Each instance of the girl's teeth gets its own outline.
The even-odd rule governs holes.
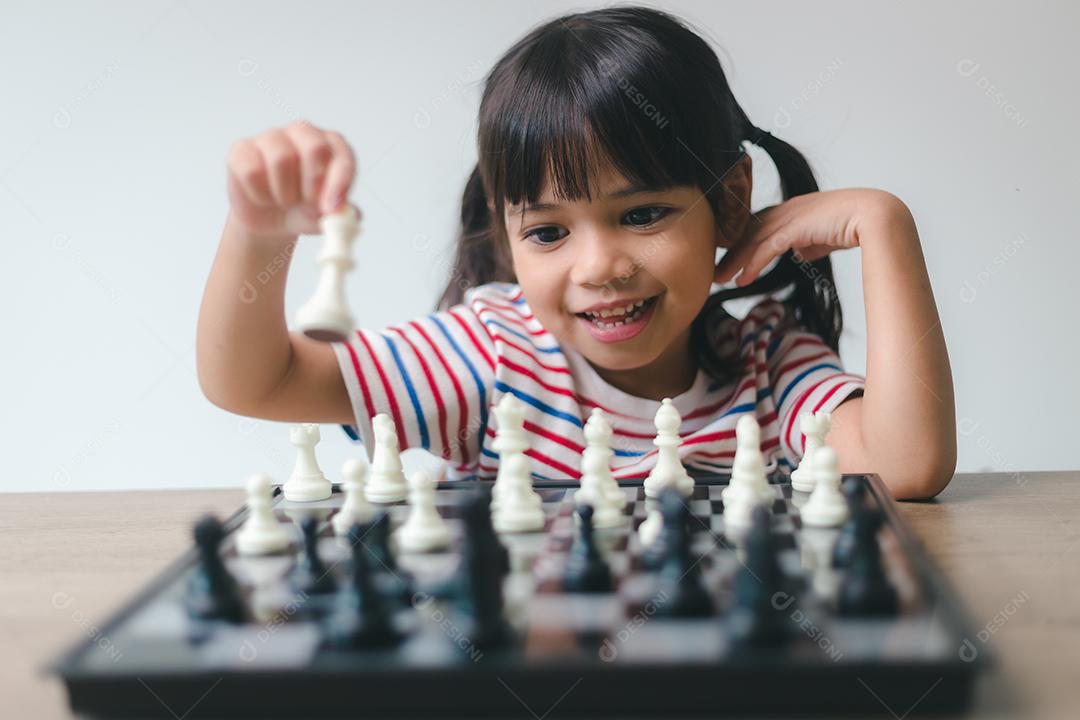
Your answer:
[[[611,311],[604,310],[597,314],[593,313],[586,313],[591,319],[593,323],[602,328],[608,328],[621,326],[638,319],[641,314],[637,311],[647,302],[643,300],[629,305],[625,308],[618,308]],[[602,322],[600,318],[606,318],[614,315],[627,315],[626,319],[610,322]]]

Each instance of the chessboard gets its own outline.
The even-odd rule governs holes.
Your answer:
[[[569,592],[563,579],[585,531],[574,501],[577,481],[536,481],[545,517],[541,531],[498,534],[508,562],[500,584],[502,633],[477,642],[468,607],[446,592],[463,578],[464,509],[491,490],[487,480],[438,482],[435,505],[452,533],[448,549],[422,553],[399,551],[385,541],[363,563],[370,572],[361,590],[351,588],[352,612],[380,612],[394,632],[368,634],[369,642],[340,643],[340,597],[355,579],[360,545],[380,543],[371,537],[335,534],[331,520],[344,501],[338,485],[328,500],[289,502],[275,485],[271,510],[293,539],[287,552],[264,556],[240,555],[234,540],[249,511],[246,506],[220,524],[220,555],[243,600],[238,617],[210,620],[193,617],[187,598],[203,559],[193,547],[104,625],[95,637],[72,649],[53,667],[65,682],[73,711],[95,717],[320,717],[469,715],[539,717],[789,714],[920,714],[964,709],[986,654],[968,662],[963,649],[972,632],[951,590],[905,522],[876,475],[844,475],[845,488],[860,486],[856,497],[880,518],[870,554],[880,566],[896,600],[883,608],[845,609],[840,596],[860,589],[844,585],[851,572],[833,556],[843,529],[803,528],[798,511],[807,496],[793,491],[786,473],[768,476],[775,498],[766,529],[770,554],[765,563],[726,527],[722,492],[728,476],[696,474],[692,494],[686,499],[689,551],[676,578],[636,532],[651,508],[640,480],[618,482],[628,501],[619,527],[594,529],[588,545],[610,569],[611,587],[603,592]],[[688,577],[703,594],[706,612],[670,612]],[[747,631],[746,599],[766,591],[767,608],[757,610],[758,633]],[[410,507],[401,503],[382,506],[385,530],[401,525]],[[296,574],[311,571],[313,561],[321,573],[298,584]],[[777,577],[764,577],[762,567],[778,569]]]

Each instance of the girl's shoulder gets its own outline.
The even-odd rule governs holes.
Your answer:
[[[491,303],[518,306],[527,309],[528,307],[520,288],[517,284],[506,282],[490,282],[485,284],[468,288],[464,294],[464,301],[465,305],[486,304]]]

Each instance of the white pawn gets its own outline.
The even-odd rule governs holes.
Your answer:
[[[290,442],[297,448],[298,454],[292,473],[283,487],[285,500],[301,502],[312,502],[329,498],[332,493],[332,485],[323,473],[318,465],[314,449],[321,437],[318,425],[312,423],[294,424],[290,430]]]
[[[368,501],[365,494],[365,487],[368,470],[367,464],[355,459],[349,459],[344,464],[342,470],[345,499],[341,507],[331,520],[335,533],[340,537],[347,537],[349,531],[354,524],[368,522],[374,514],[374,508]]]
[[[582,455],[580,489],[573,494],[575,504],[590,504],[594,510],[592,521],[594,528],[607,528],[619,526],[624,521],[623,510],[627,501],[625,495],[619,487],[610,469],[610,459],[614,455],[610,447],[611,428],[600,408],[594,408],[584,429],[587,445]]]
[[[736,451],[729,485],[720,493],[725,505],[738,504],[746,495],[759,504],[771,504],[776,497],[773,488],[769,485],[763,455],[760,449],[760,427],[753,415],[745,414],[738,419],[736,426]]]
[[[431,474],[424,470],[418,470],[411,475],[409,497],[410,511],[405,521],[396,533],[398,548],[404,552],[429,552],[445,548],[450,544],[451,534],[446,522],[438,512],[436,506],[435,482]]]
[[[682,421],[670,398],[664,398],[655,416],[655,425],[657,434],[653,441],[658,450],[656,463],[644,482],[645,495],[650,498],[657,498],[666,487],[674,487],[685,497],[691,495],[694,487],[694,480],[690,477],[682,463],[678,453],[681,440],[678,432]]]
[[[816,476],[816,485],[807,502],[799,511],[803,525],[818,527],[838,527],[846,521],[848,514],[847,502],[841,490],[841,475],[838,470],[838,459],[835,450],[826,446],[817,449],[812,459],[813,466]]]
[[[352,244],[359,231],[359,217],[353,206],[347,206],[339,212],[323,216],[319,221],[320,229],[324,239],[317,259],[319,274],[314,294],[297,312],[296,323],[307,337],[324,342],[340,342],[346,340],[354,331],[354,322],[347,305],[344,287],[345,274],[355,266],[352,257]]]
[[[496,434],[492,447],[504,461],[500,465],[492,491],[492,507],[497,507],[506,484],[504,477],[505,473],[504,468],[505,460],[513,455],[524,453],[528,446],[528,442],[524,427],[525,406],[513,393],[505,393],[493,410],[496,421]]]
[[[370,476],[365,488],[366,497],[369,501],[377,503],[396,503],[405,499],[408,491],[408,486],[405,478],[401,461],[398,440],[393,422],[387,414],[379,413],[372,420],[375,447],[372,459]]]
[[[496,531],[506,533],[531,532],[541,530],[544,524],[544,515],[541,498],[532,488],[528,459],[523,454],[515,453],[504,459],[500,468],[500,473],[505,470],[503,491],[498,505],[493,507],[493,523]]]
[[[275,515],[272,508],[272,483],[270,477],[264,474],[255,474],[250,477],[246,487],[247,495],[248,517],[236,536],[237,551],[242,555],[266,555],[284,551],[290,546],[290,538],[288,532]]]
[[[659,508],[654,506],[648,512],[646,517],[638,528],[638,533],[639,539],[643,547],[650,547],[658,538],[663,527],[663,519],[662,514]]]
[[[814,488],[816,475],[813,469],[814,454],[817,449],[823,447],[825,443],[825,438],[831,427],[831,414],[824,412],[804,412],[799,416],[800,430],[806,438],[803,456],[798,466],[791,474],[791,481],[792,489],[801,492],[811,492]]]

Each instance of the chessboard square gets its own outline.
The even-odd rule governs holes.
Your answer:
[[[531,629],[552,628],[577,632],[602,631],[618,627],[624,620],[623,604],[612,594],[591,595],[583,594],[551,593],[553,594],[539,594],[531,601],[528,613],[528,624]]]

